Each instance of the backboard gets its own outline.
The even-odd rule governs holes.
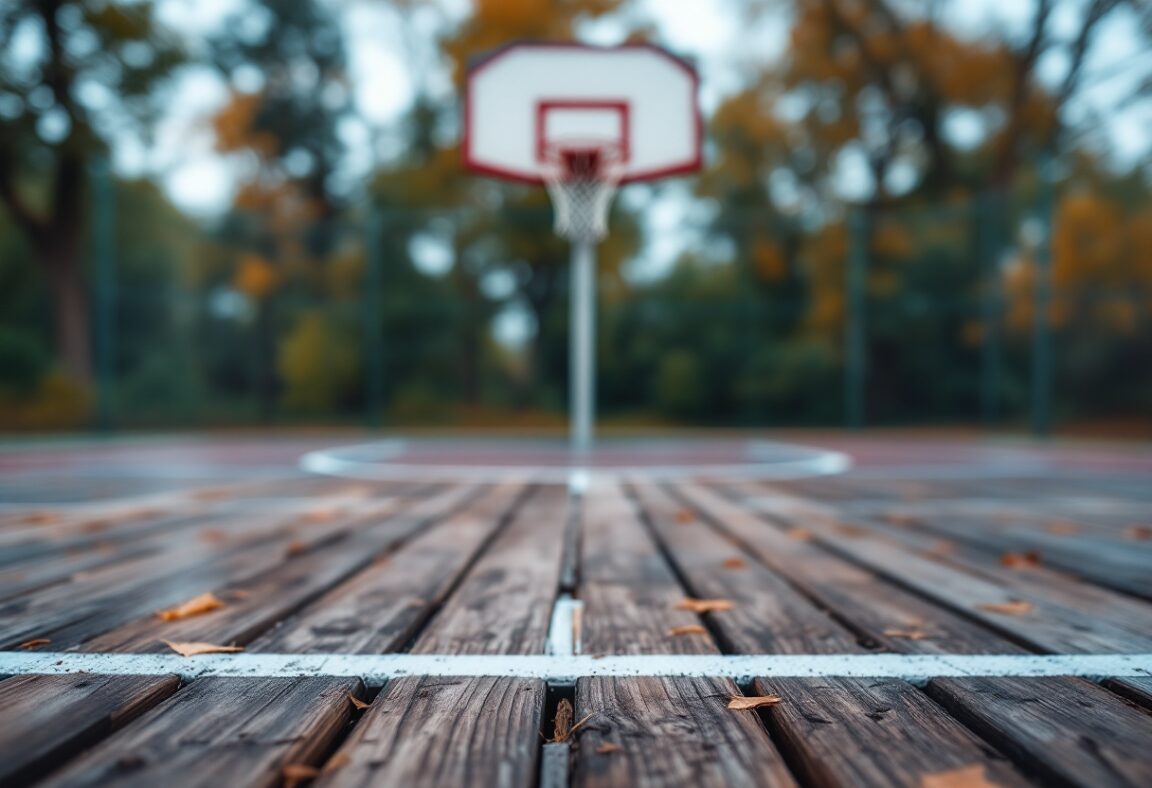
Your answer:
[[[495,52],[473,66],[467,77],[463,143],[465,164],[471,170],[501,178],[543,184],[557,155],[569,150],[606,149],[619,166],[618,181],[623,183],[648,180],[695,171],[701,164],[702,124],[697,102],[698,78],[691,65],[658,47],[641,43],[608,48],[564,43],[516,43]]]

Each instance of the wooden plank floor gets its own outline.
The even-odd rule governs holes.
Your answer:
[[[175,485],[66,485],[48,480],[9,498],[0,514],[0,651],[173,655],[166,642],[201,642],[262,654],[542,655],[568,641],[586,655],[909,655],[1152,654],[1152,485],[1100,477],[908,479],[852,475],[781,483],[720,480],[597,484],[576,500],[562,487],[524,483],[369,483],[294,477]],[[729,785],[803,786],[1152,785],[1152,677],[946,678],[788,678],[586,677],[553,686],[540,678],[450,677],[430,672],[373,685],[355,677],[15,675],[0,679],[0,785],[391,785],[606,786]],[[727,708],[739,696],[778,697],[755,710]],[[553,615],[571,599],[583,605],[572,620]],[[157,616],[199,597],[201,609]]]

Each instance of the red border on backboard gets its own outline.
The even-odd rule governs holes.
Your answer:
[[[699,105],[699,76],[694,66],[685,60],[656,45],[641,42],[624,44],[613,47],[600,47],[574,42],[516,42],[493,51],[482,57],[470,66],[465,84],[462,152],[464,167],[473,172],[503,179],[535,184],[544,184],[544,179],[539,176],[526,176],[481,164],[472,157],[470,145],[471,138],[472,110],[471,81],[475,74],[516,49],[531,48],[580,49],[606,51],[634,49],[647,49],[665,58],[689,75],[695,100],[693,104],[693,122],[695,134],[695,156],[691,161],[680,166],[635,173],[623,179],[622,183],[648,181],[698,171],[703,166],[703,120]]]
[[[626,101],[566,99],[562,100],[542,100],[537,103],[536,118],[536,160],[541,163],[546,161],[548,142],[545,138],[547,114],[555,109],[592,109],[613,110],[619,114],[622,139],[619,146],[622,161],[627,162],[630,156],[630,106]]]

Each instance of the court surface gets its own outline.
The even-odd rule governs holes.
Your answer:
[[[540,449],[489,441],[409,441],[404,473],[376,479],[313,475],[298,468],[301,455],[365,441],[364,436],[230,437],[8,443],[0,448],[0,675],[0,785],[66,785],[796,785],[957,786],[1042,784],[1098,786],[1152,784],[1152,452],[1135,445],[981,442],[956,433],[916,436],[806,432],[787,439],[844,453],[855,463],[843,474],[788,479],[732,470],[744,443],[729,437],[616,446],[573,496],[554,472]],[[435,469],[467,466],[499,471],[456,478]],[[680,468],[678,473],[644,474],[645,465]],[[181,656],[203,643],[210,653]]]

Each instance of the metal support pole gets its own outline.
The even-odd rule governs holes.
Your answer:
[[[593,436],[595,373],[595,254],[596,244],[594,240],[581,238],[572,241],[570,323],[570,439],[573,452],[587,453],[592,446]]]
[[[95,345],[97,392],[97,426],[102,431],[111,431],[114,419],[115,354],[115,226],[116,220],[113,179],[110,160],[105,156],[97,159],[91,167],[93,211],[93,241],[95,288]]]
[[[363,300],[363,331],[365,419],[367,426],[374,428],[381,426],[382,419],[384,388],[383,339],[383,263],[381,251],[382,215],[379,207],[373,204],[368,215],[364,238],[365,260],[365,290]]]
[[[1035,255],[1036,265],[1031,393],[1032,405],[1032,424],[1034,436],[1041,438],[1047,438],[1051,430],[1052,358],[1050,312],[1052,297],[1051,266],[1051,236],[1053,228],[1053,158],[1050,152],[1045,151],[1040,162],[1040,171],[1038,208],[1040,231]]]
[[[999,419],[1001,385],[1000,380],[1001,359],[1000,338],[1003,297],[1000,264],[1000,219],[1002,215],[1000,194],[979,194],[976,199],[976,234],[977,264],[981,266],[983,278],[982,295],[981,408],[984,423],[988,426],[994,426]]]
[[[862,210],[856,210],[849,217],[849,246],[846,277],[845,354],[845,420],[848,427],[861,427],[864,421],[866,377],[867,373],[865,295],[868,235],[867,218]]]

